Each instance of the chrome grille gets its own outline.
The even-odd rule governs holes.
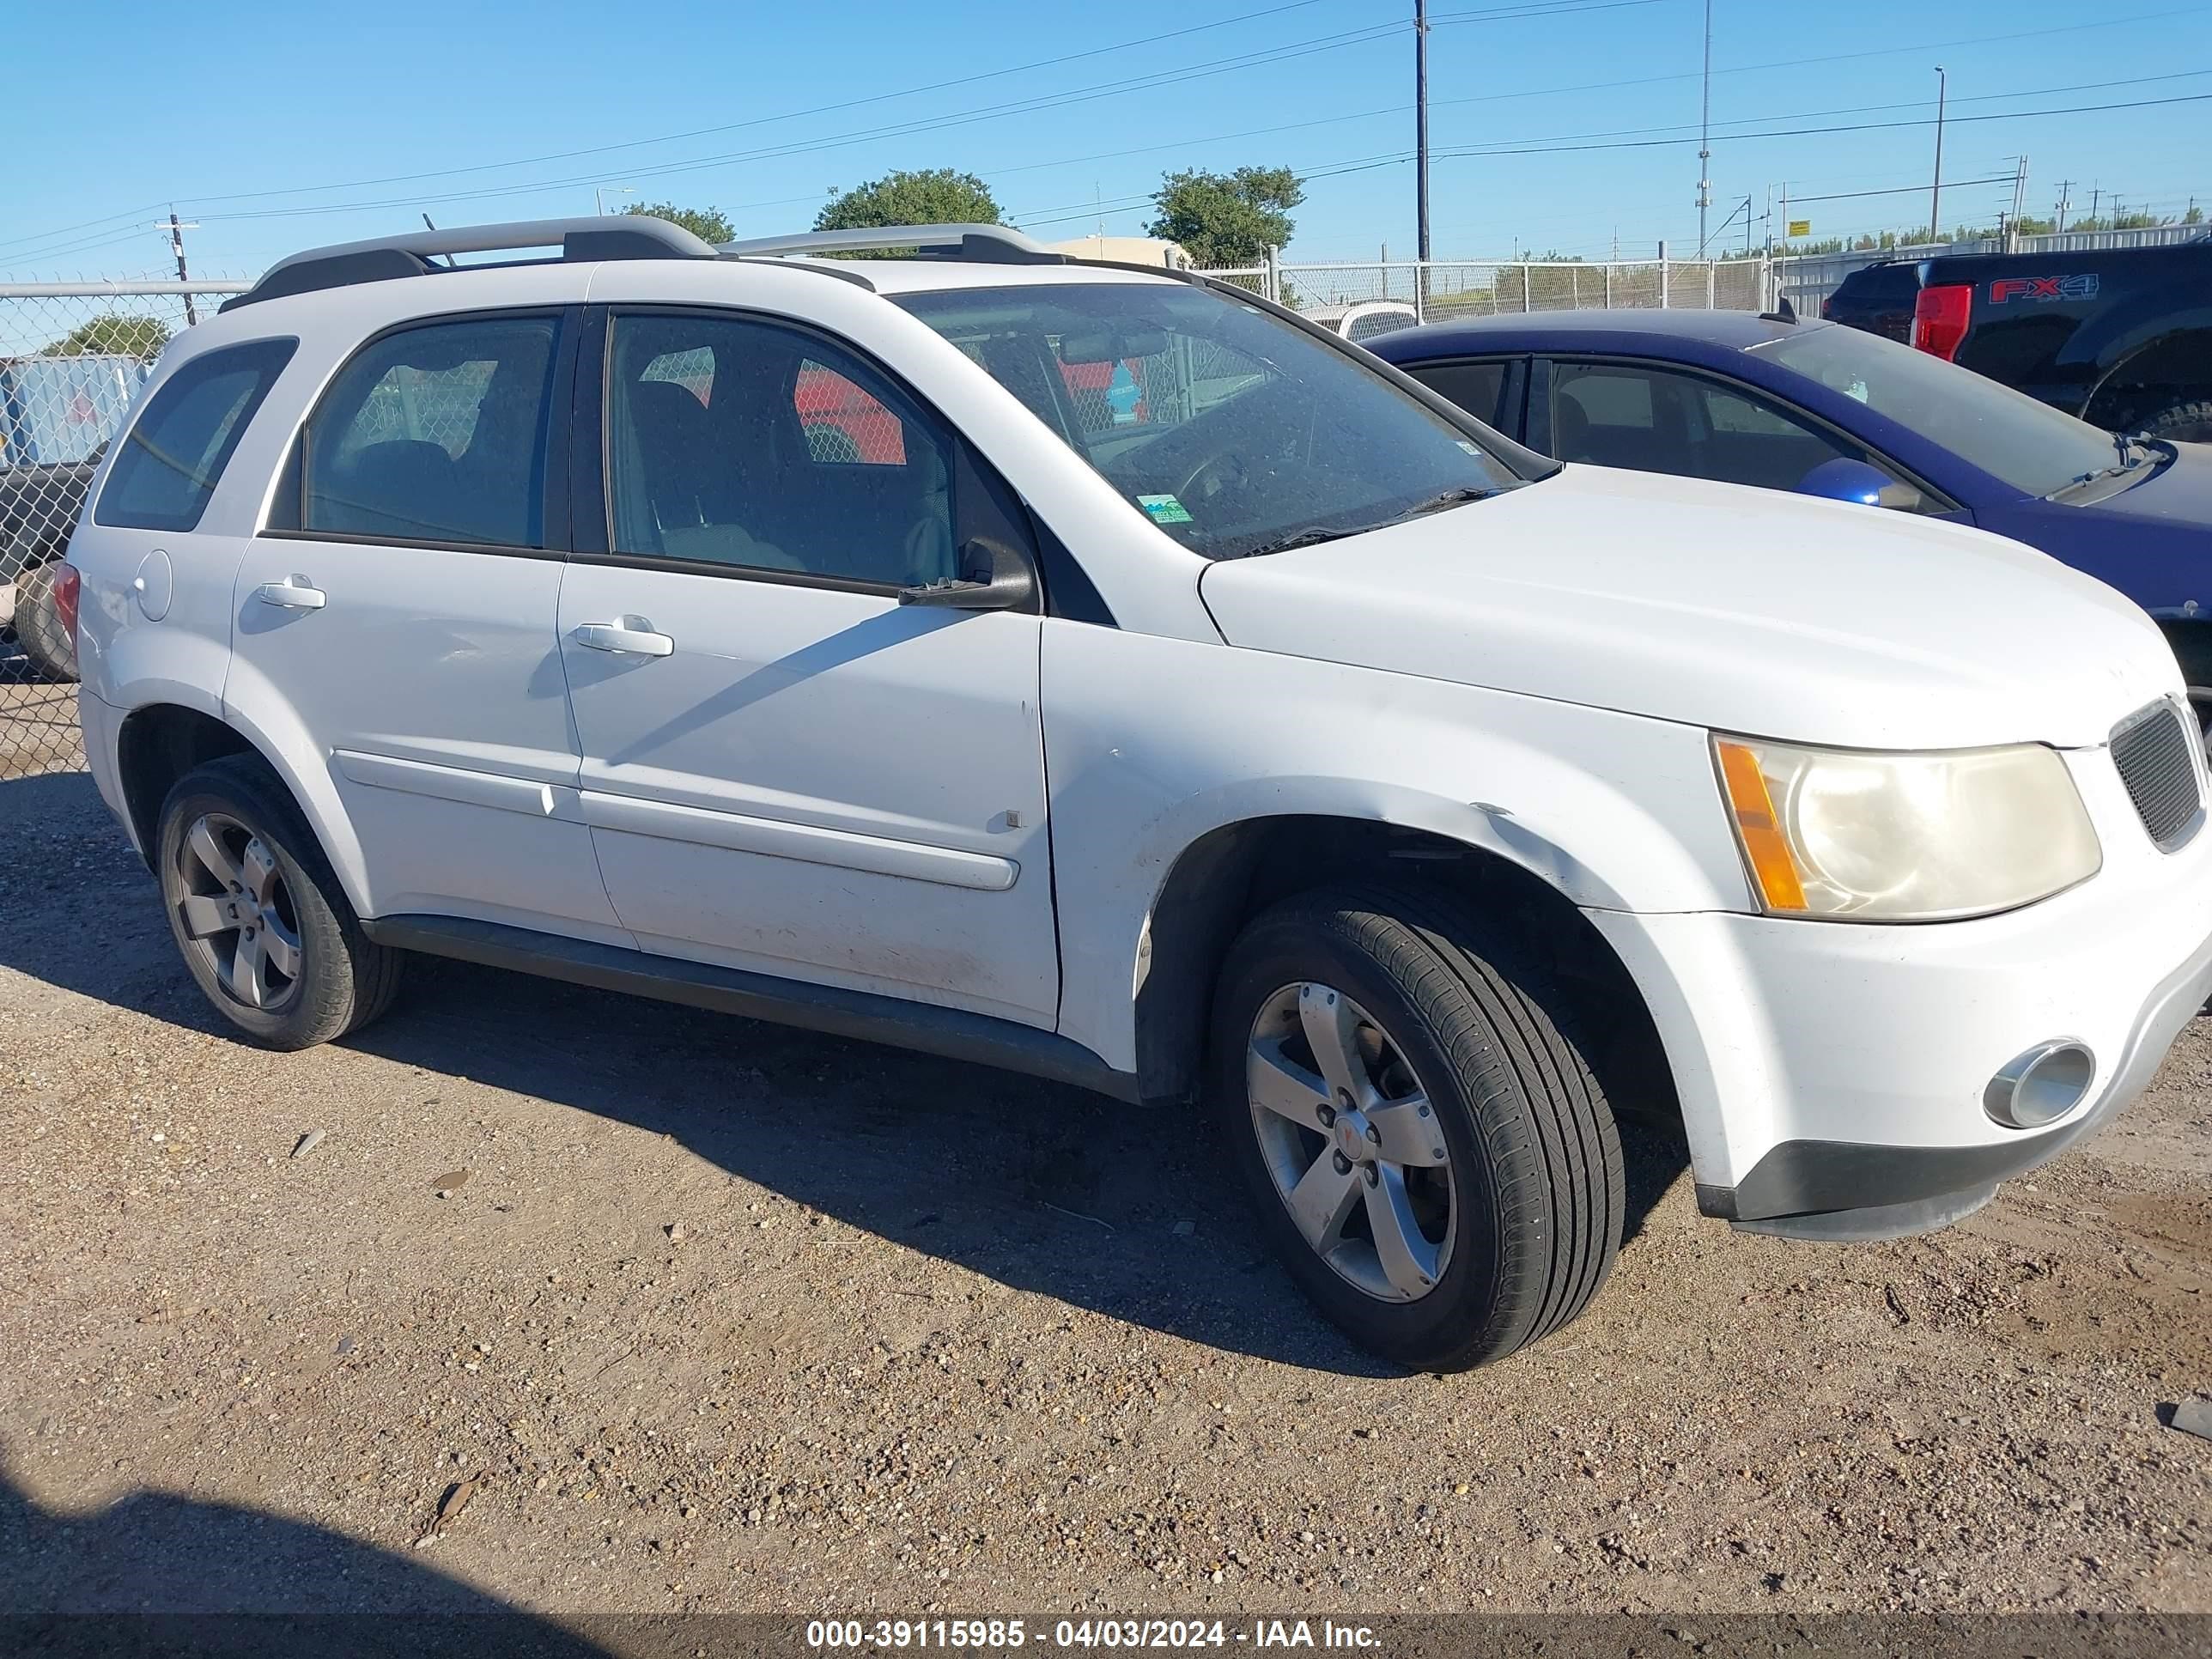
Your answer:
[[[2111,750],[2125,788],[2151,840],[2163,850],[2172,851],[2191,839],[2203,816],[2195,754],[2200,744],[2197,728],[2170,703],[2160,702],[2136,714],[2112,732]]]

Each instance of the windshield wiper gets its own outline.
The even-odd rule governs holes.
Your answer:
[[[1273,540],[1254,546],[1237,556],[1243,557],[1261,556],[1358,534],[1372,526],[1358,526],[1337,527],[1310,526]]]
[[[1409,508],[1384,524],[1401,523],[1458,505],[1486,499],[1499,492],[1496,488],[1460,486],[1441,492]]]
[[[1388,519],[1370,523],[1342,527],[1310,526],[1248,550],[1242,557],[1261,556],[1332,540],[1359,535],[1404,523],[1452,507],[1486,499],[1500,492],[1498,488],[1461,486],[1437,494]]]
[[[2162,445],[2154,444],[2140,434],[2115,434],[2112,440],[2118,459],[2114,465],[2081,473],[2051,494],[2054,500],[2087,486],[2110,478],[2134,474],[2150,465],[2162,465],[2169,457]]]

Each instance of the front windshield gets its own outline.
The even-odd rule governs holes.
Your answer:
[[[1844,325],[1807,326],[1752,349],[1895,421],[2027,495],[2045,496],[2082,477],[2115,467],[2122,459],[2110,434],[1976,373],[1902,344]]]
[[[967,289],[893,296],[992,374],[1164,532],[1209,558],[1237,558],[1329,539],[1456,505],[1523,482],[1507,465],[1460,428],[1354,359],[1247,302],[1183,283],[1118,282]]]

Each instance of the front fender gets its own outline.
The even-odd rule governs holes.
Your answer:
[[[1348,818],[1428,831],[1511,860],[1583,908],[1646,911],[1744,909],[1751,902],[1702,730],[1618,713],[1315,660],[1054,622],[1048,624],[1042,677],[1063,975],[1061,1030],[1125,1070],[1135,1064],[1134,991],[1148,921],[1180,857],[1210,833],[1236,823],[1295,814]]]

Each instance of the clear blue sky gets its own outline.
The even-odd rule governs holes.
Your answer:
[[[1141,230],[1144,197],[1168,167],[1286,163],[1311,176],[1291,258],[1407,257],[1414,239],[1412,85],[1411,0],[1127,0],[1109,8],[990,0],[681,7],[661,3],[222,4],[24,6],[10,24],[7,107],[9,157],[0,187],[0,273],[10,278],[158,274],[167,247],[149,222],[172,202],[200,228],[186,234],[195,272],[251,276],[288,251],[416,225],[590,213],[595,185],[724,208],[744,235],[805,226],[827,192],[901,167],[951,166],[983,175],[1013,221],[1049,238]],[[2092,192],[2179,213],[2194,191],[2212,200],[2212,5],[2121,0],[2106,11],[2032,0],[1995,9],[1875,0],[1820,8],[1715,0],[1712,89],[1714,226],[1749,193],[1763,212],[1771,186],[1799,198],[1919,185],[1917,193],[1814,202],[1795,211],[1826,235],[1925,221],[1937,63],[1950,71],[1944,220],[1989,220],[2009,198],[2013,157],[2030,156],[2029,210],[2047,215],[2065,178],[2078,216]],[[1494,258],[1518,246],[1599,257],[1694,247],[1702,0],[1431,0],[1434,243],[1438,257]],[[2151,100],[2197,100],[2037,118],[1965,118]],[[1861,125],[1878,130],[1784,136],[1778,130]],[[1548,154],[1453,155],[1517,147]]]

